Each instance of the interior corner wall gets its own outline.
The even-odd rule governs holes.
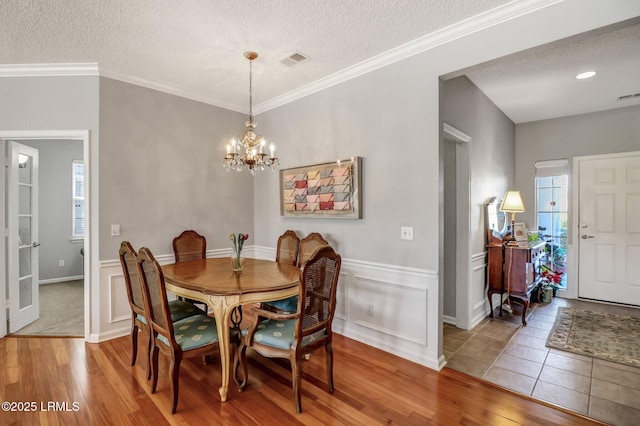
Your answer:
[[[515,124],[500,110],[466,77],[462,76],[444,82],[442,117],[443,122],[470,136],[472,140],[469,144],[470,170],[471,177],[470,188],[470,222],[471,232],[470,239],[472,258],[479,257],[486,252],[486,204],[492,197],[501,196],[515,184]],[[455,298],[447,297],[447,290],[450,285],[456,286],[455,282],[446,284],[444,314],[455,316]],[[470,290],[473,294],[474,305],[484,300],[484,280],[480,289],[476,288],[481,283],[474,283],[474,287]],[[455,218],[455,212],[449,208],[443,215]],[[455,164],[445,162],[444,167],[455,167]],[[455,257],[455,253],[445,253],[445,257]],[[455,265],[445,264],[445,268],[455,268]]]
[[[573,157],[636,151],[640,151],[640,104],[611,110],[520,124],[516,125],[516,183],[521,192],[526,206],[533,206],[519,216],[528,223],[535,224],[536,220],[534,208],[535,202],[535,161],[561,159],[565,158],[571,161]],[[572,233],[570,228],[569,235],[569,244],[572,244]]]
[[[172,238],[191,228],[207,238],[207,249],[230,248],[228,236],[231,232],[245,232],[253,234],[253,179],[249,173],[228,173],[222,167],[226,141],[243,128],[244,115],[239,113],[143,87],[103,77],[100,84],[100,261],[117,259],[120,242],[127,239],[137,249],[146,245],[155,255],[172,255]],[[120,236],[111,236],[111,224],[120,224]]]

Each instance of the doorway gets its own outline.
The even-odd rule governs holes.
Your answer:
[[[58,335],[82,337],[88,336],[89,298],[89,267],[89,234],[89,193],[80,205],[84,228],[87,232],[83,235],[78,235],[71,231],[72,216],[69,212],[76,204],[72,194],[72,179],[72,160],[86,165],[87,182],[89,173],[88,154],[89,139],[87,131],[1,131],[0,136],[0,146],[4,165],[6,147],[10,141],[16,141],[23,145],[36,148],[39,153],[40,190],[39,203],[40,216],[39,262],[32,267],[38,270],[40,277],[36,284],[40,298],[39,314],[53,305],[55,309],[42,315],[42,320],[20,328],[16,334],[42,335]],[[10,306],[3,303],[0,310],[0,338],[9,331],[7,322]],[[7,264],[8,253],[0,261],[0,272],[7,286],[3,291],[7,292],[10,285]],[[4,216],[9,205],[8,193],[3,185],[0,198],[4,204],[2,208],[2,220],[8,228],[8,220]],[[60,205],[65,207],[65,216],[59,216]]]
[[[443,224],[445,237],[443,243],[443,321],[455,324],[457,328],[468,330],[474,327],[472,323],[475,316],[470,288],[471,278],[470,217],[470,169],[469,146],[471,137],[445,123],[443,126],[444,140],[442,151],[443,175],[443,200],[444,205]]]
[[[640,198],[640,151],[596,156],[576,157],[575,168],[578,174],[578,210],[577,214],[578,234],[578,277],[579,281],[578,294],[580,298],[640,306],[640,266],[638,262],[640,258]]]

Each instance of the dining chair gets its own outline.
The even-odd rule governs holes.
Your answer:
[[[297,266],[301,269],[319,247],[329,246],[328,242],[321,234],[316,232],[312,232],[304,238],[300,240],[300,246],[298,255]]]
[[[148,344],[147,365],[146,376],[148,381],[151,377],[150,360],[151,344],[152,340],[149,328],[148,317],[145,308],[144,297],[139,278],[137,266],[137,254],[129,241],[122,241],[119,251],[119,257],[122,268],[128,299],[132,314],[131,336],[132,342],[132,357],[131,366],[135,365],[137,357],[138,347],[138,332],[140,329],[147,333],[148,337]],[[174,300],[169,305],[172,321],[177,321],[196,314],[203,314],[205,313],[192,304],[184,301]]]
[[[336,303],[336,292],[341,264],[341,258],[329,245],[318,249],[305,264],[301,272],[299,291],[299,302],[296,312],[292,314],[281,314],[258,308],[251,309],[254,319],[248,330],[244,330],[234,368],[234,378],[241,391],[248,381],[248,371],[246,359],[246,349],[251,346],[255,351],[268,358],[285,358],[290,361],[292,372],[292,382],[296,412],[301,414],[301,390],[302,360],[304,356],[322,347],[325,349],[328,390],[331,394],[334,390],[333,376],[332,325]],[[238,378],[238,372],[242,373],[242,378]]]
[[[288,230],[279,236],[277,243],[276,262],[281,263],[289,264],[294,266],[297,265],[298,254],[300,247],[300,239],[294,230]]]
[[[180,262],[207,258],[206,257],[206,238],[193,230],[186,230],[172,240],[175,262]],[[193,303],[202,304],[205,314],[208,314],[208,306],[203,302],[178,296],[179,299]]]
[[[308,235],[300,241],[296,264],[300,269],[317,249],[325,246],[329,246],[329,244],[320,233],[314,232]],[[288,298],[270,302],[264,306],[264,308],[281,313],[292,313],[296,311],[298,303],[298,296],[293,296]]]
[[[297,265],[299,249],[300,249],[300,239],[295,232],[291,230],[286,230],[278,239],[276,257],[276,262],[283,263],[295,266]],[[288,298],[269,302],[264,302],[261,304],[261,308],[281,313],[287,313],[295,312],[297,305],[297,296],[293,296]]]
[[[207,356],[218,353],[218,335],[215,319],[203,314],[194,315],[175,322],[171,318],[164,277],[161,267],[148,248],[140,248],[137,265],[150,324],[152,340],[151,362],[152,378],[151,394],[156,393],[159,374],[159,353],[161,352],[170,358],[171,402],[171,414],[175,413],[177,408],[179,389],[179,373],[181,362],[185,358],[202,356],[206,360]],[[229,330],[233,335],[237,335],[236,330]]]

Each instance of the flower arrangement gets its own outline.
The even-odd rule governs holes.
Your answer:
[[[541,275],[542,279],[543,287],[550,287],[556,290],[560,287],[560,285],[562,278],[563,272],[554,271],[547,266],[543,265],[541,267]]]
[[[244,242],[249,239],[249,234],[245,233],[238,233],[237,236],[232,233],[229,235],[229,239],[233,242],[234,257],[232,259],[232,263],[234,271],[239,271],[243,269],[242,262],[241,253],[243,246]]]

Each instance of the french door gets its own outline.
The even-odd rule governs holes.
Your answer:
[[[8,227],[8,262],[7,266],[9,295],[9,332],[13,333],[38,319],[39,313],[38,236],[38,150],[9,140],[8,147],[7,199]]]

